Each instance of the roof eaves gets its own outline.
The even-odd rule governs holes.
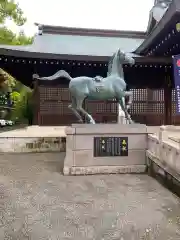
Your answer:
[[[173,0],[174,4],[175,4],[176,12],[180,12],[180,1],[178,0]]]
[[[26,51],[28,50],[24,48],[21,48],[21,50],[6,48],[0,48],[0,57],[4,56],[5,57],[10,57],[38,59],[47,60],[45,59],[54,60],[60,60],[79,61],[90,61],[105,62],[109,61],[109,56],[98,56],[78,55],[73,55],[61,54],[57,54],[38,52],[32,51]],[[141,56],[137,54],[133,53],[128,53],[131,57],[135,58],[136,62],[139,63],[153,63],[151,64],[158,63],[171,64],[172,60],[172,58],[161,58],[155,57],[157,58],[151,57],[147,57]]]
[[[112,37],[128,37],[144,39],[146,35],[146,33],[142,31],[131,31],[119,30],[101,29],[82,28],[67,27],[61,26],[57,26],[45,25],[37,23],[35,23],[36,27],[37,25],[40,31],[41,29],[42,33],[57,34],[79,35],[81,35],[97,36]]]
[[[160,31],[160,30],[164,29],[164,28],[166,25],[171,19],[177,11],[178,10],[176,5],[177,0],[174,1],[173,0],[166,12],[162,18],[154,28],[150,34],[146,36],[146,38],[143,42],[134,52],[137,54],[142,54],[142,53],[145,49],[149,47],[152,42],[158,35]],[[179,9],[180,11],[180,2],[178,2]]]

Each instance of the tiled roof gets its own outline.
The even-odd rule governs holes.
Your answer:
[[[41,35],[36,36],[34,41],[33,46],[36,51],[57,54],[79,55],[102,56],[110,56],[119,48],[126,52],[133,52],[143,41],[143,39],[128,38],[124,37],[123,38],[117,37],[110,37],[88,36],[68,35],[64,35],[48,34],[46,33]]]
[[[91,56],[105,56],[109,57],[119,48],[126,52],[133,52],[143,41],[145,36],[145,32],[123,31],[109,30],[87,29],[71,28],[63,27],[43,26],[39,26],[39,29],[43,29],[42,33],[35,36],[34,41],[32,45],[24,46],[12,46],[0,45],[0,54],[5,54],[10,55],[10,51],[14,50],[16,54],[22,54],[30,55],[35,54],[68,55]]]

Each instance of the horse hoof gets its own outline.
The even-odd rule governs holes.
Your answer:
[[[80,124],[83,124],[83,121],[82,120],[78,120],[79,125]]]
[[[95,124],[95,121],[91,120],[90,123],[91,124]]]

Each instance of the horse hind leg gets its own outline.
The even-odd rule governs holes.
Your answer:
[[[79,99],[81,100],[76,100],[77,102],[77,108],[82,114],[86,116],[91,124],[95,124],[95,122],[91,115],[86,112],[82,107],[82,106],[84,99]]]
[[[73,97],[72,96],[72,100],[71,104],[67,107],[70,109],[71,109],[74,114],[78,119],[79,124],[80,123],[83,123],[83,119],[82,118],[76,109],[77,109],[76,103],[76,99]]]

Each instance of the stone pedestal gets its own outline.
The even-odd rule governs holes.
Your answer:
[[[142,173],[146,171],[146,158],[147,140],[148,134],[146,125],[138,124],[123,124],[125,125],[117,124],[74,124],[70,127],[67,127],[66,132],[67,137],[66,140],[66,155],[64,165],[64,175],[69,175],[94,174],[101,173],[99,174],[107,173],[105,174],[118,173]]]

